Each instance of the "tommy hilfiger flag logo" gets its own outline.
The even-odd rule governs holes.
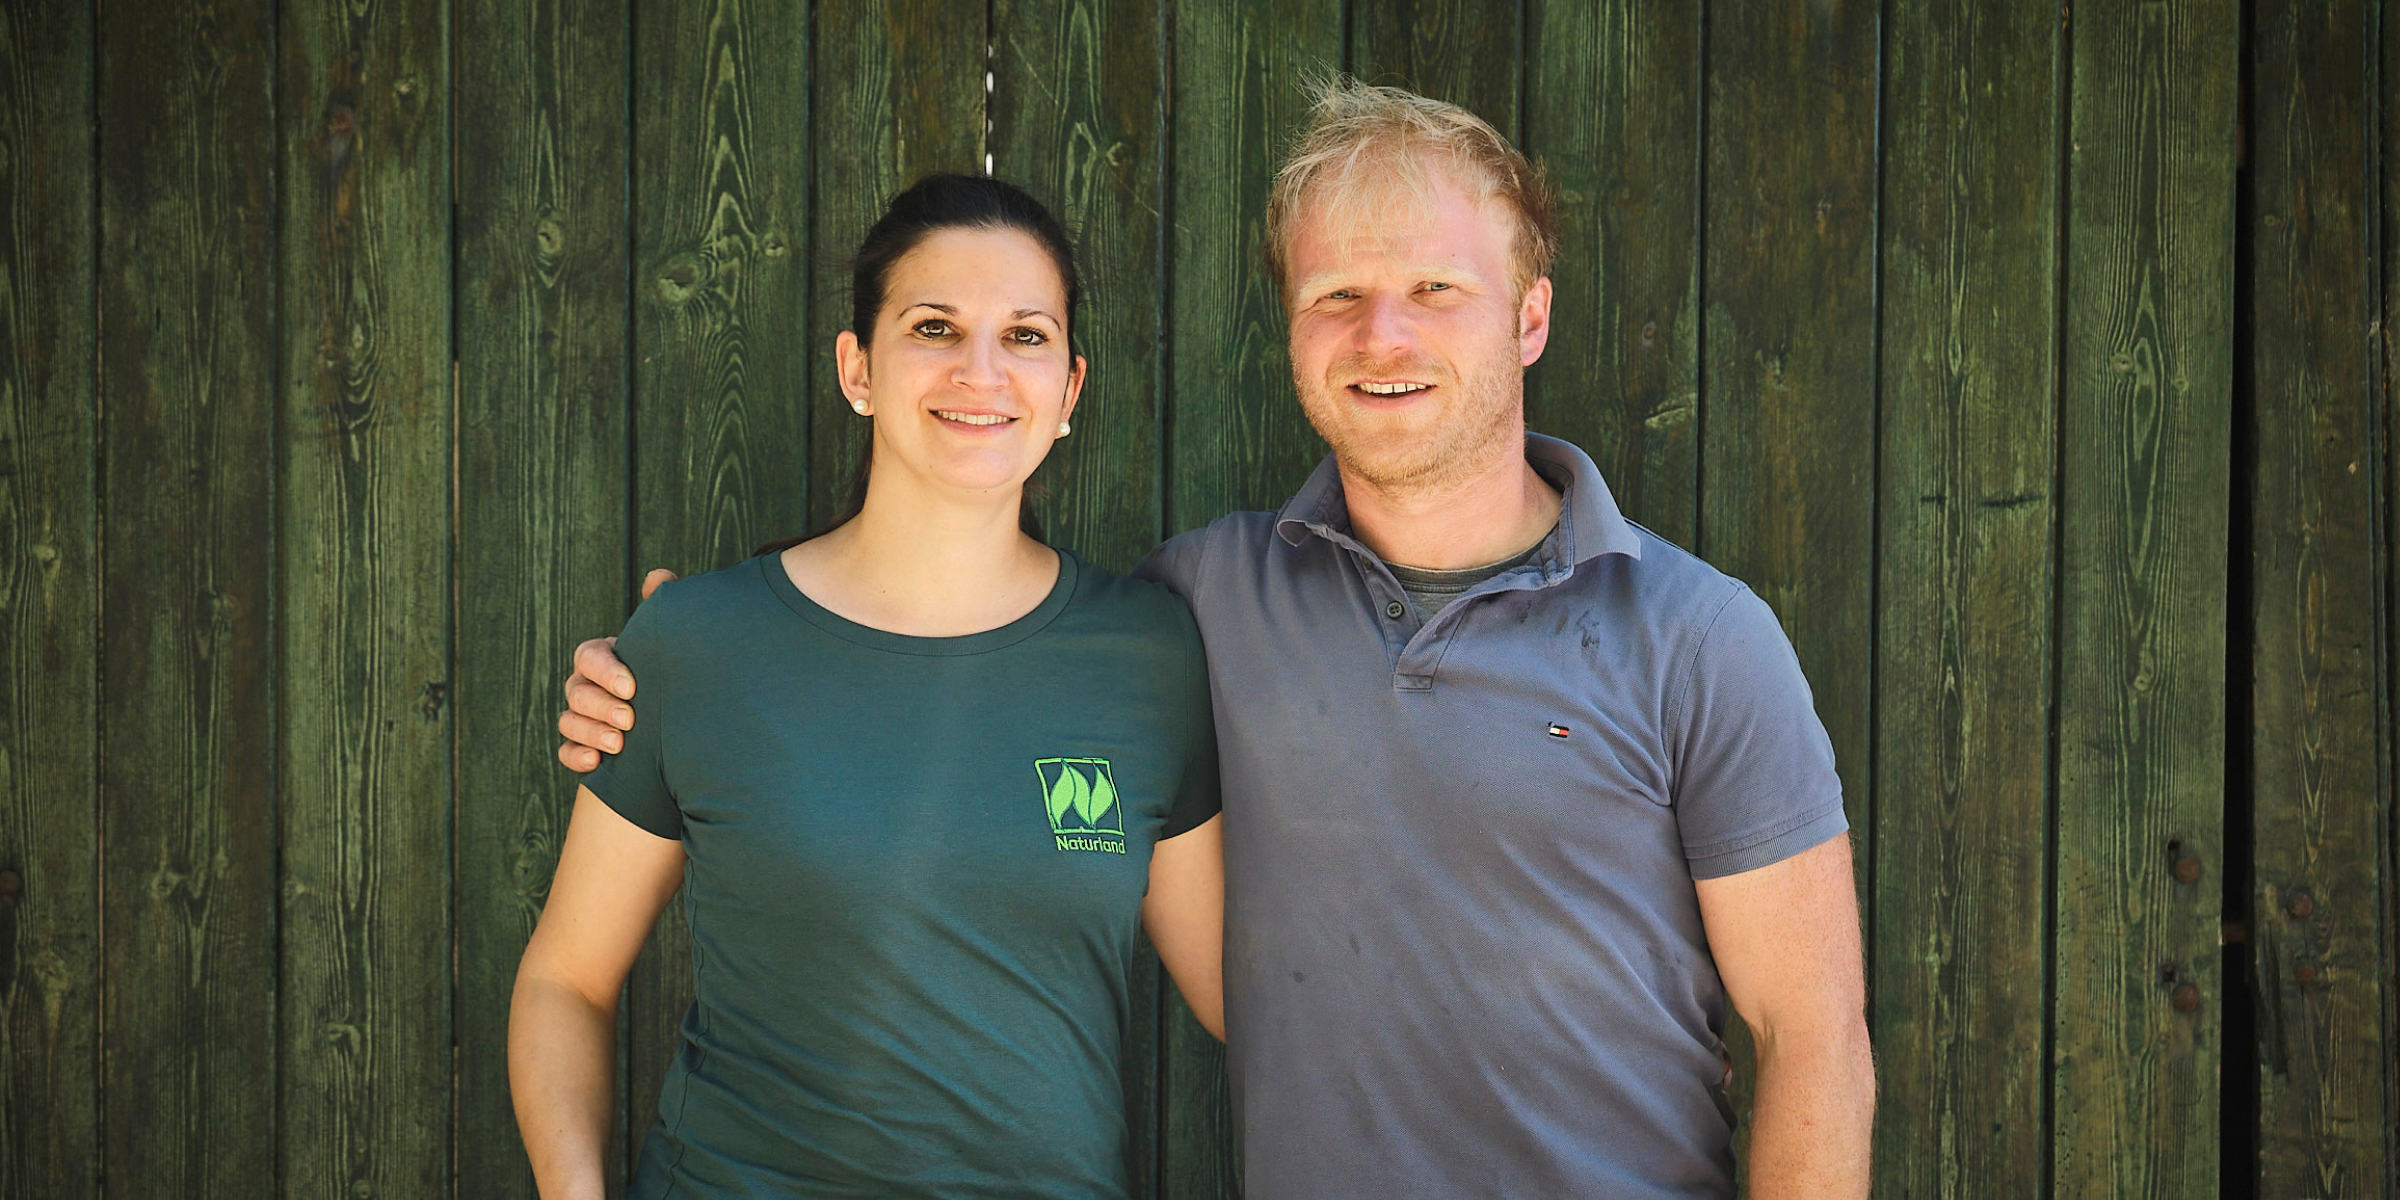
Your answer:
[[[1107,760],[1098,758],[1046,758],[1034,763],[1043,788],[1047,814],[1057,850],[1124,854],[1126,850],[1122,806]]]

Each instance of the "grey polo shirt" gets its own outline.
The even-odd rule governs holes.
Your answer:
[[[1725,995],[1704,937],[1692,881],[1761,868],[1846,831],[1832,753],[1793,653],[1770,609],[1743,585],[1624,519],[1587,455],[1560,440],[1529,436],[1527,460],[1565,494],[1560,524],[1525,563],[1481,583],[1422,624],[1386,565],[1350,535],[1339,479],[1329,459],[1281,513],[1239,513],[1165,543],[1141,568],[1188,598],[1208,647],[1226,814],[1229,1062],[1248,1193],[1254,1200],[1478,1196],[1732,1196],[1731,1112],[1722,1090]]]

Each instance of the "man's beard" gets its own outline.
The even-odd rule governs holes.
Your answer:
[[[1294,375],[1307,419],[1351,474],[1387,496],[1445,490],[1485,470],[1503,443],[1513,450],[1521,435],[1522,369],[1514,340],[1456,373],[1428,359],[1377,360],[1354,354],[1337,362],[1314,383]],[[1361,429],[1375,421],[1345,422],[1351,399],[1327,379],[1363,377],[1419,380],[1435,384],[1447,400],[1429,424],[1410,431]]]

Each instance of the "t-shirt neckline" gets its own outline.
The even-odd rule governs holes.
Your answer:
[[[1066,608],[1076,590],[1080,563],[1074,555],[1066,550],[1054,550],[1059,559],[1059,574],[1049,594],[1034,609],[1004,625],[971,634],[943,637],[929,637],[895,633],[857,623],[832,612],[805,595],[792,581],[780,561],[780,551],[760,555],[753,559],[768,586],[798,617],[830,635],[870,649],[919,656],[953,656],[986,653],[1014,645],[1041,631]]]

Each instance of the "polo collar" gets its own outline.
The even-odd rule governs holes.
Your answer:
[[[1640,559],[1640,540],[1619,508],[1595,464],[1585,452],[1569,442],[1528,431],[1525,440],[1525,458],[1530,465],[1563,493],[1559,526],[1537,557],[1572,567],[1610,553]],[[1336,460],[1329,454],[1277,516],[1277,532],[1287,543],[1299,547],[1311,534],[1345,546],[1365,549],[1353,540]]]

